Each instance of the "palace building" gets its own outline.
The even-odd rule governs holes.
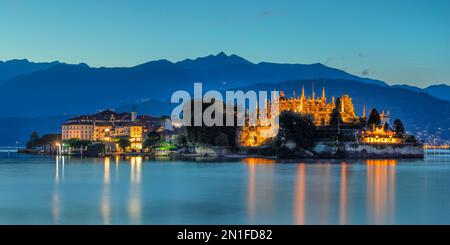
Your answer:
[[[315,97],[314,84],[311,97],[306,97],[305,94],[304,85],[302,88],[302,93],[300,97],[286,98],[284,92],[280,92],[279,108],[279,112],[287,111],[291,111],[308,115],[311,115],[314,119],[316,126],[325,126],[330,124],[331,115],[336,106],[335,100],[333,96],[330,102],[327,102],[325,87],[322,88],[322,92],[321,97]],[[353,123],[358,122],[358,118],[355,114],[353,105],[351,97],[347,95],[344,95],[338,99],[340,99],[340,106],[339,110],[344,123]]]
[[[328,101],[326,95],[325,87],[322,88],[322,93],[320,97],[316,97],[313,84],[312,94],[309,98],[305,94],[304,85],[302,88],[301,96],[296,97],[294,92],[294,96],[291,98],[286,98],[285,94],[282,90],[280,93],[280,97],[278,101],[279,113],[286,111],[292,111],[294,112],[312,116],[317,127],[330,125],[333,109],[334,111],[338,104],[340,115],[344,124],[355,124],[359,122],[359,118],[355,114],[352,98],[348,95],[343,95],[335,101],[334,95],[330,101]],[[261,130],[270,128],[263,126],[245,126],[240,135],[240,144],[243,146],[259,146],[264,144],[269,138],[261,136]],[[266,104],[265,108],[261,110],[265,112],[270,111],[270,104]]]

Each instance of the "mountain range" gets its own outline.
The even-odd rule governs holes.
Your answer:
[[[418,92],[421,92],[426,93],[434,97],[445,100],[450,101],[450,86],[445,84],[441,84],[437,85],[431,85],[427,87],[422,89],[418,87],[409,85],[392,85],[392,87],[395,87],[402,88]]]
[[[299,92],[301,83],[309,87],[315,80],[317,87],[325,85],[330,95],[339,96],[343,93],[349,93],[354,99],[357,111],[361,110],[363,103],[369,108],[374,107],[389,110],[398,117],[405,120],[412,131],[429,130],[425,133],[437,134],[434,129],[440,128],[445,131],[438,134],[447,138],[450,99],[447,85],[430,86],[424,89],[403,85],[390,86],[385,82],[368,78],[359,77],[319,63],[313,64],[282,64],[265,62],[253,63],[236,55],[227,55],[222,52],[218,54],[175,62],[164,60],[158,60],[131,67],[91,67],[83,63],[76,65],[57,62],[35,63],[24,60],[0,62],[0,101],[0,127],[3,134],[13,134],[15,127],[22,127],[21,131],[38,131],[47,132],[52,131],[52,124],[55,131],[59,131],[59,122],[69,115],[92,113],[102,109],[115,108],[119,111],[129,111],[136,107],[139,113],[147,113],[155,115],[169,114],[174,105],[167,102],[174,91],[182,89],[192,92],[194,82],[203,82],[203,89],[226,90],[236,88],[277,88],[285,90],[289,93],[294,88]],[[10,144],[12,137],[22,142],[29,135],[18,135],[17,131],[6,143],[0,138],[0,144]],[[22,119],[28,124],[13,123]],[[46,124],[44,118],[49,119]],[[430,116],[425,116],[426,111]]]
[[[15,60],[4,61],[0,61],[0,83],[7,80],[17,76],[22,75],[28,74],[36,71],[45,70],[55,65],[64,64],[58,61],[48,62],[31,62],[26,59],[13,59]]]
[[[0,84],[0,104],[6,104],[10,106],[0,108],[0,114],[4,116],[41,116],[50,114],[57,115],[66,113],[71,114],[76,114],[133,103],[138,100],[149,98],[154,99],[167,100],[173,92],[180,89],[191,90],[193,82],[203,82],[204,89],[227,89],[264,82],[276,82],[295,79],[314,79],[318,78],[345,79],[387,86],[384,82],[355,76],[342,71],[319,64],[304,65],[300,64],[279,64],[263,62],[255,64],[235,55],[229,56],[223,53],[218,54],[192,60],[186,60],[174,63],[167,60],[152,61],[137,66],[125,68],[95,68],[82,64],[78,65],[58,64],[46,69],[14,77]]]

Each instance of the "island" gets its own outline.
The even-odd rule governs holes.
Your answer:
[[[267,113],[267,121],[273,116],[269,113],[274,106],[278,108],[276,116],[279,120],[279,126],[274,134],[262,134],[264,130],[271,130],[268,125],[260,122],[255,126],[248,125],[242,126],[182,126],[173,124],[169,116],[155,117],[147,115],[138,115],[136,111],[118,113],[109,109],[90,115],[82,115],[70,118],[61,125],[61,134],[51,134],[39,137],[36,132],[32,134],[25,150],[21,152],[86,156],[131,155],[139,155],[151,157],[166,156],[177,158],[190,157],[215,157],[228,158],[256,156],[285,159],[312,158],[424,158],[424,145],[407,132],[400,118],[390,122],[391,113],[372,108],[367,117],[365,105],[361,116],[356,116],[351,96],[346,94],[336,98],[327,99],[324,86],[320,96],[316,96],[313,86],[311,96],[306,96],[304,86],[300,95],[288,98],[282,90],[274,105],[266,102],[258,113]],[[249,121],[250,113],[248,108],[245,112],[245,120]],[[203,102],[202,106],[204,110],[213,104]]]

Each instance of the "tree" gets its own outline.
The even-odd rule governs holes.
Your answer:
[[[378,112],[375,108],[373,108],[370,113],[369,118],[367,122],[368,125],[376,124],[374,125],[379,126],[381,124],[381,120],[380,116]]]
[[[393,127],[395,131],[398,135],[403,135],[405,133],[405,129],[403,124],[401,120],[397,119],[395,119],[393,125]]]
[[[171,119],[171,117],[167,115],[161,115],[160,119],[163,121],[167,119]]]
[[[61,139],[61,135],[59,134],[44,134],[39,140],[38,146],[45,146],[54,145],[56,143]]]
[[[147,139],[144,142],[144,147],[147,148],[153,147],[161,142],[161,136],[158,132],[154,131],[152,131],[147,135]]]
[[[187,143],[187,138],[185,134],[183,133],[185,132],[181,132],[177,135],[176,136],[174,140],[175,146],[178,148],[182,148],[186,147],[188,142]]]
[[[226,118],[226,106],[224,102],[222,112],[215,111],[214,118],[222,117],[224,124],[223,126],[205,126],[207,125],[199,126],[185,126],[183,127],[186,138],[189,145],[216,145],[216,137],[221,134],[226,135],[227,140],[221,139],[219,143],[223,143],[227,142],[227,145],[222,145],[225,146],[237,147],[237,142],[238,126],[225,126]],[[202,102],[202,108],[204,112],[209,106],[213,105],[217,101],[213,100],[211,103]],[[237,106],[234,106],[232,113],[233,113],[234,122],[237,122]],[[192,99],[190,102],[191,108],[191,112],[194,112],[194,102]],[[194,125],[194,113],[191,113],[191,125]]]
[[[77,148],[83,148],[92,144],[92,142],[88,140],[74,139],[70,139],[63,142],[68,145],[70,146],[68,147]]]
[[[386,122],[383,126],[383,127],[385,131],[389,129],[389,124]]]
[[[279,120],[279,124],[280,128],[277,137],[277,141],[279,142],[282,140],[286,141],[291,141],[295,142],[297,147],[309,147],[313,146],[314,142],[314,136],[316,128],[314,121],[312,117],[308,115],[303,115],[290,111],[285,111],[280,114]]]
[[[331,125],[335,125],[342,124],[343,122],[342,116],[341,115],[338,109],[336,108],[334,108],[331,114],[330,123]]]
[[[228,146],[228,137],[227,135],[223,133],[219,133],[215,138],[215,145],[222,146]]]
[[[124,150],[131,145],[131,143],[129,139],[125,138],[121,138],[118,140],[118,144],[121,149]]]
[[[359,125],[362,127],[364,127],[368,124],[367,123],[366,117],[360,117],[359,120]]]
[[[344,123],[341,115],[339,111],[339,110],[341,106],[341,102],[340,98],[337,98],[335,108],[333,110],[331,114],[330,123],[332,125],[336,125]]]
[[[32,132],[31,136],[30,134],[30,138],[29,141],[26,143],[26,147],[29,149],[33,149],[37,147],[39,142],[39,136],[37,132]]]

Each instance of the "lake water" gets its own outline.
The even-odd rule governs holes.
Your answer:
[[[444,151],[437,155],[429,155],[423,160],[353,160],[343,161],[321,160],[293,163],[277,163],[272,160],[250,158],[228,162],[192,162],[147,160],[137,157],[127,159],[111,158],[104,159],[32,156],[13,153],[0,152],[0,224],[450,224],[450,151]]]

